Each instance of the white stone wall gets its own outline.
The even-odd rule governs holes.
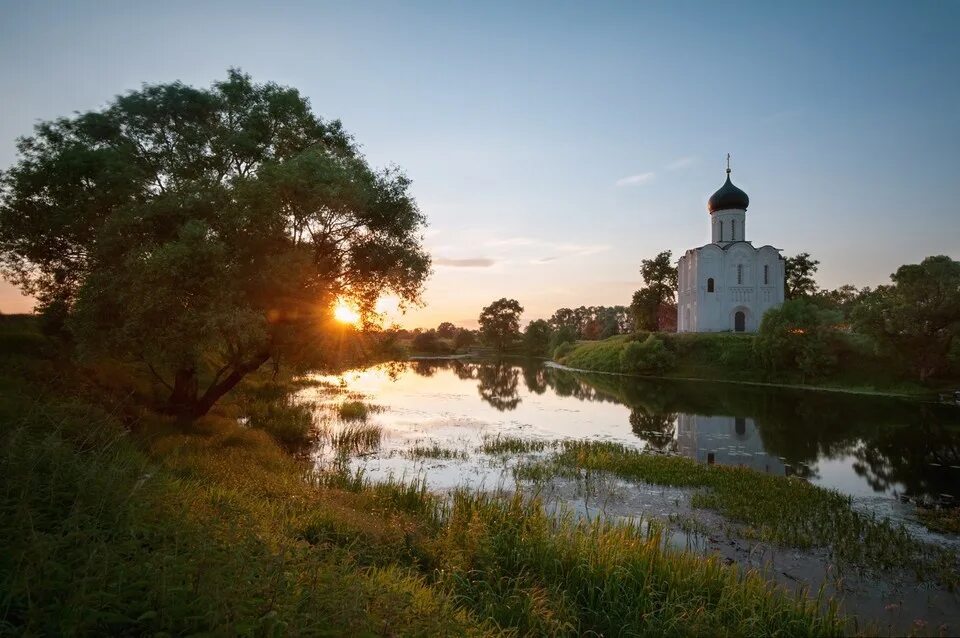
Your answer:
[[[784,262],[778,250],[769,245],[757,248],[747,241],[739,240],[712,243],[686,252],[678,263],[678,332],[719,332],[735,330],[735,315],[739,311],[745,315],[745,333],[758,331],[764,312],[783,303]],[[715,237],[719,238],[719,222],[735,221],[738,231],[744,227],[745,211],[719,211],[712,216],[712,223]],[[711,278],[713,282],[713,292],[708,291]]]

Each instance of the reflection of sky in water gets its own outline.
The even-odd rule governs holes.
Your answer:
[[[615,441],[642,448],[648,445],[692,457],[703,463],[747,466],[761,472],[805,476],[815,484],[839,490],[858,499],[892,501],[887,495],[910,492],[903,480],[912,481],[915,491],[952,494],[960,480],[960,468],[952,469],[947,459],[934,470],[925,460],[930,450],[905,450],[904,441],[916,448],[922,435],[907,427],[866,430],[878,433],[874,444],[855,435],[858,421],[873,423],[862,411],[877,405],[811,393],[800,397],[726,384],[704,401],[700,388],[694,386],[695,408],[680,409],[692,400],[682,395],[671,396],[673,386],[622,378],[597,380],[533,364],[447,363],[381,365],[335,377],[318,377],[341,387],[341,395],[332,398],[325,390],[307,389],[301,395],[332,404],[356,395],[385,410],[371,414],[370,421],[383,427],[383,444],[378,452],[353,461],[373,478],[426,476],[431,488],[444,489],[462,485],[512,484],[509,469],[517,459],[485,456],[477,451],[485,434],[548,440],[579,438]],[[407,459],[402,452],[415,445],[435,445],[467,453],[468,460]],[[947,437],[933,453],[950,455],[957,442],[956,433],[938,434]],[[711,397],[721,397],[710,415]],[[835,404],[845,410],[840,418],[834,412]],[[740,411],[738,416],[725,416],[724,411]],[[836,430],[851,425],[849,435]],[[727,404],[740,395],[748,399]],[[775,452],[767,449],[775,441]],[[621,384],[611,391],[610,383]],[[888,439],[891,432],[900,439]]]

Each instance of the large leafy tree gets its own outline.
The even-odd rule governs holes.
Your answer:
[[[152,86],[118,97],[105,109],[37,125],[34,136],[19,141],[19,160],[2,178],[0,197],[0,252],[5,275],[37,297],[40,311],[63,316],[81,351],[133,357],[143,362],[169,390],[168,409],[186,418],[201,415],[249,373],[271,359],[303,352],[305,344],[316,343],[334,300],[345,295],[367,313],[381,294],[393,293],[406,303],[416,301],[431,264],[419,237],[425,220],[409,192],[410,181],[396,169],[372,170],[338,121],[322,121],[296,89],[252,82],[248,76],[232,69],[225,80],[203,90],[177,83]]]
[[[940,372],[947,364],[960,339],[960,263],[945,255],[927,257],[919,264],[902,265],[891,277],[894,285],[882,286],[863,295],[852,311],[853,321],[858,330],[873,335],[880,345],[906,363],[922,381]]]
[[[642,259],[640,271],[646,285],[634,293],[631,304],[630,309],[634,316],[637,329],[655,331],[660,328],[660,319],[661,309],[665,306],[673,306],[676,302],[676,294],[678,283],[678,273],[676,265],[672,262],[672,251],[663,251],[651,259]]]
[[[786,258],[785,263],[785,298],[789,300],[804,297],[809,297],[817,293],[817,286],[814,276],[817,271],[820,262],[812,258],[809,253],[803,252],[795,256]]]
[[[515,343],[520,337],[520,318],[524,310],[519,302],[513,299],[501,298],[484,308],[479,317],[480,332],[484,342],[500,351],[504,350]]]
[[[542,355],[546,353],[548,349],[552,332],[550,325],[546,320],[540,319],[529,322],[523,334],[524,347],[527,353],[533,355]]]

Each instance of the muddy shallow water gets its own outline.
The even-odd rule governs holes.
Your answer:
[[[549,442],[570,438],[613,441],[657,452],[687,456],[703,463],[748,466],[760,472],[799,477],[850,496],[854,508],[901,523],[920,540],[958,548],[958,538],[929,532],[916,521],[916,501],[947,502],[960,497],[960,410],[945,406],[884,398],[717,383],[644,380],[622,376],[573,373],[534,361],[425,360],[380,365],[335,376],[314,376],[317,386],[304,389],[299,397],[316,404],[317,415],[333,430],[351,425],[336,418],[336,407],[346,400],[360,400],[376,407],[365,422],[383,428],[380,446],[355,455],[349,463],[372,479],[422,479],[438,493],[458,487],[514,490],[513,468],[539,453],[486,454],[481,450],[484,440],[512,437]],[[821,585],[844,600],[844,608],[885,631],[910,632],[918,618],[927,624],[925,630],[937,634],[941,625],[960,630],[960,604],[957,595],[899,573],[874,574],[847,570],[840,580],[824,551],[796,551],[743,540],[718,515],[689,507],[690,491],[607,479],[588,485],[579,480],[556,478],[547,488],[549,501],[583,515],[657,519],[672,527],[671,543],[680,549],[721,555],[726,561],[761,570],[788,588],[816,591]],[[446,449],[453,458],[423,458],[410,452],[421,447]],[[330,461],[333,450],[323,445],[314,452],[318,463]]]

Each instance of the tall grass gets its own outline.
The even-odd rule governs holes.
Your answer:
[[[835,605],[820,596],[813,600],[779,591],[754,573],[745,574],[718,561],[665,550],[660,526],[578,520],[569,515],[550,516],[539,501],[526,499],[518,492],[508,498],[460,490],[447,510],[434,547],[442,581],[479,616],[492,618],[497,626],[515,628],[522,635],[652,635],[675,636],[698,635],[840,635],[844,626]]]

